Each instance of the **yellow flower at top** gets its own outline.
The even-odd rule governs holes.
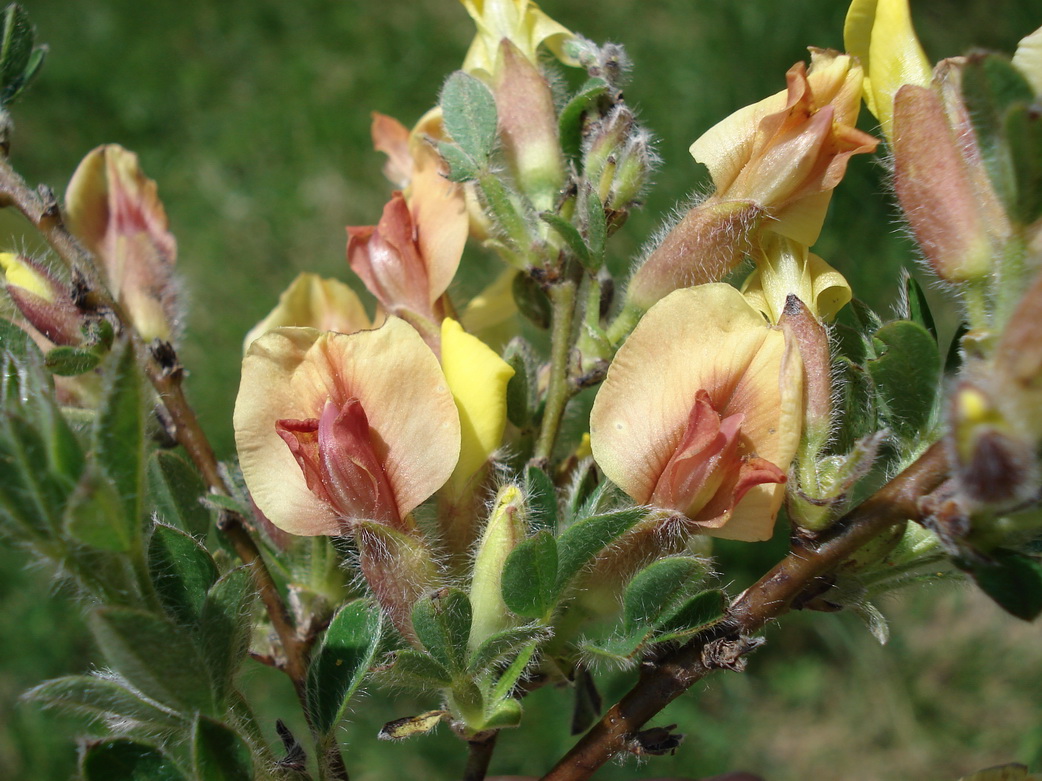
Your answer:
[[[844,30],[844,41],[847,51],[858,58],[864,71],[863,90],[865,103],[874,116],[878,119],[888,141],[893,142],[893,104],[897,92],[905,83],[929,87],[932,77],[932,68],[915,34],[910,15],[908,0],[853,0],[847,14]]]
[[[464,61],[463,70],[469,73],[490,77],[497,72],[497,64],[501,57],[500,46],[502,39],[508,39],[531,63],[537,63],[539,46],[545,44],[561,62],[575,67],[579,63],[565,53],[564,45],[574,34],[542,12],[536,4],[525,0],[460,0],[475,23],[478,31]]]

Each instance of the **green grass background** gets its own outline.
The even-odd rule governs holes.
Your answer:
[[[302,269],[346,278],[344,225],[375,223],[389,191],[369,141],[369,111],[379,110],[410,124],[434,101],[442,79],[459,64],[474,32],[455,0],[385,0],[381,2],[141,0],[27,0],[26,5],[51,53],[39,80],[16,109],[11,161],[26,177],[62,192],[78,161],[95,145],[115,141],[138,152],[146,172],[157,180],[178,241],[186,314],[182,359],[189,369],[188,390],[223,458],[232,455],[230,413],[237,385],[242,336],[272,307],[279,291]],[[971,593],[936,590],[914,594],[889,605],[895,639],[883,649],[848,616],[795,616],[767,633],[770,641],[743,676],[722,673],[672,706],[657,723],[678,722],[689,737],[676,757],[606,768],[601,777],[622,779],[673,773],[695,776],[739,768],[754,770],[771,779],[952,779],[982,766],[1015,759],[1038,763],[1042,754],[1042,634],[1038,626],[1017,624]],[[826,0],[546,0],[543,8],[560,22],[596,40],[624,43],[636,66],[626,97],[658,137],[663,164],[645,210],[632,218],[614,244],[614,262],[622,267],[673,206],[706,183],[686,149],[698,135],[729,112],[784,87],[784,73],[811,45],[841,47],[845,3]],[[76,724],[17,703],[18,693],[47,677],[89,669],[94,657],[74,605],[51,586],[51,572],[28,569],[21,554],[4,548],[0,561],[0,778],[63,779],[74,771]],[[848,276],[857,294],[884,311],[892,305],[899,267],[913,265],[914,250],[902,237],[886,195],[885,169],[876,161],[855,158],[816,250]],[[358,704],[357,718],[345,733],[353,779],[458,778],[463,760],[458,741],[445,734],[395,747],[374,741],[378,723],[427,707],[376,691]],[[1042,23],[1038,0],[934,0],[913,5],[917,27],[932,59],[959,54],[972,44],[1012,51],[1019,38]],[[503,735],[493,770],[538,773],[569,744],[559,691],[534,694],[522,729]],[[246,683],[265,699],[269,733],[286,700],[285,683],[250,663]],[[0,220],[0,248],[21,246],[21,225],[8,215]],[[608,695],[624,691],[625,678],[606,682]]]

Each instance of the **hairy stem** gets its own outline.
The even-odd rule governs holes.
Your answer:
[[[543,781],[579,781],[588,777],[627,746],[642,726],[665,706],[714,669],[721,667],[719,651],[728,643],[741,652],[742,640],[762,628],[771,620],[789,611],[801,593],[872,539],[899,522],[920,518],[919,499],[938,487],[948,476],[949,466],[944,443],[934,443],[916,462],[831,527],[816,546],[793,551],[732,603],[725,619],[644,671],[632,689],[589,731],[545,777]]]
[[[534,460],[548,462],[552,455],[553,448],[556,441],[565,407],[572,394],[569,378],[569,366],[572,349],[572,334],[576,300],[576,283],[570,280],[563,280],[551,286],[548,292],[553,306],[551,361],[550,374],[545,405],[539,435],[534,453]]]

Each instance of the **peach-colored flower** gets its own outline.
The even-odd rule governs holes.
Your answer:
[[[860,67],[853,58],[830,51],[812,49],[811,67],[798,63],[787,72],[787,89],[732,114],[702,135],[690,148],[694,158],[708,167],[716,189],[708,199],[691,209],[664,238],[635,274],[628,290],[628,304],[643,310],[676,288],[719,281],[737,265],[752,248],[755,234],[762,226],[809,247],[818,239],[833,189],[840,183],[851,155],[875,151],[877,140],[854,127],[859,109],[862,79]]]
[[[165,211],[158,197],[156,184],[142,172],[136,155],[120,146],[112,144],[98,147],[89,153],[79,165],[67,188],[66,201],[70,228],[96,256],[102,276],[111,293],[126,309],[133,324],[145,339],[170,339],[175,330],[177,315],[173,269],[176,257],[176,242],[169,230]]]
[[[442,485],[453,471],[460,450],[460,425],[455,403],[436,358],[412,327],[392,317],[380,329],[352,334],[322,333],[310,328],[279,328],[258,338],[247,351],[233,420],[243,476],[259,509],[278,527],[295,535],[348,534],[358,521],[374,521],[407,531],[411,526],[408,514]]]
[[[833,51],[812,49],[810,68],[799,62],[787,72],[787,89],[734,113],[701,136],[690,148],[692,156],[709,168],[716,190],[712,200],[752,201],[770,214],[772,230],[809,246],[814,245],[822,225],[832,189],[841,181],[851,155],[874,151],[878,140],[855,128],[860,104],[862,70],[854,58]]]
[[[615,356],[591,413],[591,441],[594,459],[607,476],[639,504],[649,504],[687,517],[690,528],[713,536],[745,540],[768,539],[784,495],[783,483],[800,439],[802,376],[798,352],[787,345],[783,332],[769,326],[735,289],[722,283],[675,291],[650,309]]]
[[[431,321],[430,330],[436,334],[438,322],[447,314],[440,299],[455,276],[467,237],[469,220],[463,188],[444,178],[441,158],[426,139],[427,134],[440,135],[440,116],[428,114],[411,134],[389,116],[375,115],[372,129],[374,145],[389,156],[386,172],[397,184],[407,186],[407,191],[394,193],[377,226],[348,227],[347,257],[350,265],[389,313],[407,317],[415,324],[416,316]]]

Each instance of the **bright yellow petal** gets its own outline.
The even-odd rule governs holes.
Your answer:
[[[845,46],[848,52],[858,57],[865,72],[864,93],[866,105],[879,121],[888,140],[892,139],[893,100],[899,88],[905,84],[929,86],[932,78],[932,68],[917,38],[911,21],[908,0],[853,0],[847,14],[844,31]]]
[[[18,255],[11,253],[0,253],[0,267],[3,271],[6,283],[22,288],[50,303],[54,301],[54,290],[49,280],[24,261]]]
[[[314,328],[320,331],[333,331],[348,333],[371,328],[373,324],[357,294],[347,285],[336,280],[323,278],[311,273],[300,273],[280,296],[278,304],[269,314],[248,333],[244,341],[244,352],[260,335],[276,328],[289,326]]]
[[[1021,40],[1012,59],[1013,64],[1017,67],[1028,80],[1037,96],[1042,95],[1042,26],[1035,31]]]
[[[376,453],[384,467],[401,515],[406,515],[443,485],[455,467],[460,445],[459,415],[437,359],[412,327],[392,317],[381,328],[352,334],[322,333],[310,328],[280,328],[263,335],[251,345],[243,362],[242,379],[233,418],[239,457],[246,483],[258,506],[277,527],[298,535],[340,534],[341,525],[329,506],[318,500],[307,488],[301,471],[274,425],[279,420],[316,418],[328,399],[359,399],[367,416]]]
[[[506,386],[515,371],[493,351],[477,338],[465,332],[460,324],[454,320],[447,318],[442,323],[441,361],[445,376],[458,408],[462,437],[459,460],[450,480],[450,487],[458,490],[463,488],[470,477],[482,467],[501,444],[506,420]]]

